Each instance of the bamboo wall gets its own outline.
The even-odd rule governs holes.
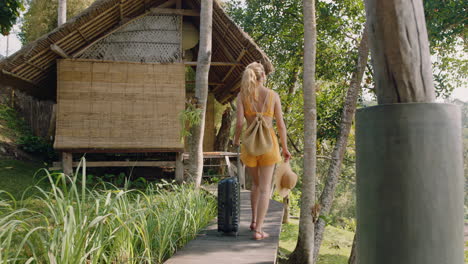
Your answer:
[[[185,108],[185,70],[183,64],[152,64],[117,62],[101,62],[86,60],[58,60],[57,115],[55,149],[76,149],[143,150],[151,151],[180,150],[184,148],[180,140],[180,130],[179,113]]]

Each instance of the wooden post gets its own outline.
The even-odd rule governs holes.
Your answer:
[[[183,156],[183,152],[177,152],[176,155],[176,163],[175,174],[175,178],[176,182],[180,184],[181,183],[184,181],[184,173]]]
[[[49,125],[48,134],[48,138],[52,143],[55,136],[56,124],[56,113],[57,105],[55,102],[52,107],[52,110]]]
[[[62,163],[63,173],[69,176],[72,176],[73,174],[73,170],[72,153],[68,152],[62,152]]]

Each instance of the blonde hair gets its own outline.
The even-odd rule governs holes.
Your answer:
[[[257,86],[259,86],[259,80],[260,82],[265,72],[264,68],[262,64],[257,62],[254,62],[248,65],[243,73],[241,83],[241,95],[246,99],[252,96],[255,101],[259,100],[258,99],[258,91]]]

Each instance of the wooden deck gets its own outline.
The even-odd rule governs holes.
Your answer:
[[[197,238],[191,241],[171,258],[164,263],[169,264],[208,264],[212,263],[221,264],[272,264],[276,263],[277,252],[283,212],[283,204],[272,200],[270,202],[269,208],[265,222],[265,231],[270,234],[269,238],[259,241],[252,240],[252,233],[249,229],[251,219],[250,198],[250,191],[241,191],[241,225],[238,237],[221,235],[217,230],[217,224],[216,219],[206,228],[197,235]]]

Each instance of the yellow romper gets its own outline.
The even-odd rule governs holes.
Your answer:
[[[240,158],[245,165],[249,167],[266,166],[272,165],[281,161],[282,159],[279,151],[279,147],[277,139],[273,127],[270,127],[270,133],[272,138],[273,144],[272,149],[268,152],[264,154],[258,156],[254,156],[249,154],[245,151],[242,145],[241,150]],[[273,118],[274,114],[273,95],[274,95],[273,91],[270,91],[268,97],[269,102],[266,108],[266,111],[261,114],[264,116],[268,116]],[[247,99],[244,105],[244,112],[246,116],[255,116],[257,112],[253,111],[251,104]]]

